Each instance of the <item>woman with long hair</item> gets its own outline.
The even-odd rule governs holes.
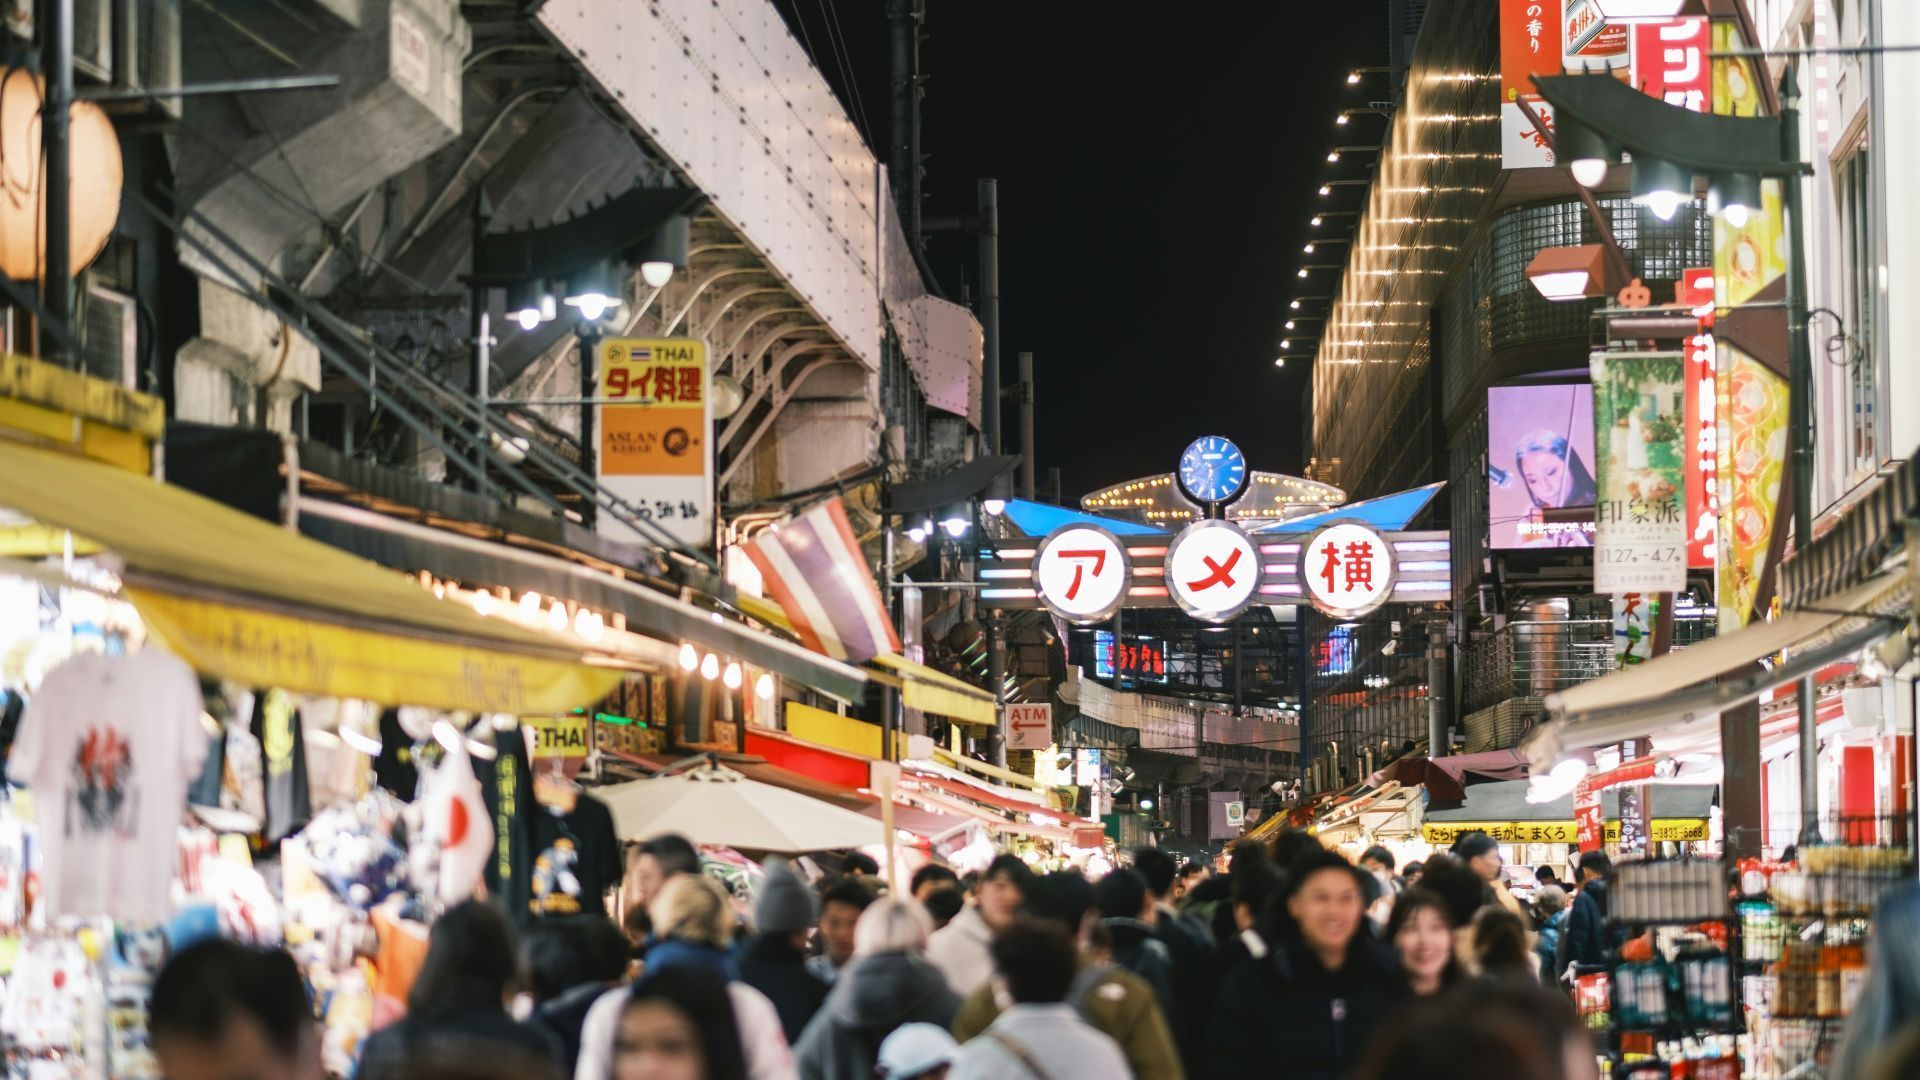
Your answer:
[[[1433,891],[1416,886],[1405,890],[1396,898],[1385,932],[1385,939],[1396,951],[1410,988],[1416,997],[1431,997],[1457,982],[1462,972],[1454,954],[1454,926],[1445,900]]]
[[[470,900],[445,911],[432,927],[427,955],[408,995],[408,1011],[405,1018],[368,1038],[357,1076],[365,1080],[409,1075],[418,1061],[441,1057],[451,1051],[483,1052],[497,1060],[524,1061],[530,1075],[540,1075],[557,1067],[561,1051],[554,1036],[543,1028],[514,1021],[506,1007],[522,983],[514,931],[502,913],[485,903]]]
[[[1528,517],[1533,524],[1545,524],[1547,510],[1568,507],[1592,506],[1597,500],[1597,485],[1591,473],[1564,436],[1549,430],[1536,430],[1523,436],[1515,447],[1515,466],[1526,488],[1531,505]],[[1590,546],[1591,539],[1581,531],[1554,531],[1539,533],[1540,546]]]
[[[641,979],[621,1011],[613,1050],[611,1080],[745,1080],[748,1075],[734,1010],[724,976],[708,967],[679,965]]]

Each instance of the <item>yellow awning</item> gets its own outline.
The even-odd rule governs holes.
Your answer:
[[[907,707],[972,724],[992,726],[998,724],[998,711],[994,696],[986,691],[896,654],[881,654],[870,661],[870,667],[888,669],[901,677],[903,701]]]
[[[622,673],[583,665],[579,653],[507,622],[484,619],[463,606],[436,599],[402,576],[180,488],[74,456],[0,441],[0,504],[86,538],[122,559],[128,594],[157,636],[206,675],[296,691],[462,711],[557,712],[597,702],[619,682]]]

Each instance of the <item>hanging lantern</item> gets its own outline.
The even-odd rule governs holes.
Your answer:
[[[0,273],[15,280],[38,281],[44,273],[46,236],[40,112],[44,86],[41,77],[23,68],[6,68],[0,79]],[[116,134],[107,114],[94,103],[76,101],[69,109],[70,268],[76,274],[100,254],[117,221],[124,172]]]

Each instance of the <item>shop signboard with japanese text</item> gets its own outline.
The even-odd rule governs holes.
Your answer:
[[[1580,842],[1579,825],[1573,820],[1526,822],[1438,822],[1430,820],[1423,823],[1421,833],[1423,839],[1437,845],[1450,845],[1468,832],[1484,832],[1499,843],[1541,843],[1576,844]],[[1710,826],[1708,820],[1700,818],[1653,819],[1648,825],[1646,836],[1650,842],[1695,842],[1709,840]],[[1622,834],[1619,820],[1605,822],[1603,837],[1605,843],[1618,843]]]
[[[1537,95],[1532,78],[1585,71],[1610,73],[1656,97],[1703,112],[1714,87],[1708,62],[1710,29],[1707,18],[1695,17],[1627,24],[1606,18],[1605,0],[1500,0],[1500,119],[1503,168],[1511,169],[1552,167],[1555,163],[1549,143],[1520,106],[1523,101],[1550,133],[1555,129],[1552,109]]]
[[[1596,495],[1592,386],[1584,383],[1493,387],[1488,392],[1489,541],[1493,550],[1593,546]]]
[[[1067,527],[1051,534],[1037,547],[1032,570],[1035,589],[1041,600],[1060,618],[1082,625],[1106,621],[1123,604],[1131,571],[1125,550],[1114,534],[1103,528],[1089,525]]]
[[[1690,309],[1698,321],[1697,331],[1687,342],[1684,349],[1687,381],[1684,437],[1687,456],[1686,492],[1688,568],[1712,569],[1718,558],[1719,458],[1717,352],[1713,329],[1715,306],[1714,271],[1709,268],[1685,270],[1676,290],[1676,302]]]
[[[632,513],[692,548],[713,546],[713,452],[708,351],[705,342],[683,338],[649,339],[614,338],[601,341],[598,346],[597,469],[601,485],[632,504]],[[629,541],[659,544],[659,538],[634,529],[606,514],[600,515],[599,532]]]
[[[1686,575],[1685,455],[1683,445],[1686,382],[1683,356],[1678,353],[1595,352],[1591,364],[1594,391],[1595,447],[1598,464],[1594,572],[1596,593],[1683,591]]]

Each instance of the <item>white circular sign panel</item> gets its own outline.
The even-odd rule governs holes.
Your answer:
[[[1227,623],[1244,611],[1255,599],[1262,573],[1257,546],[1242,529],[1223,520],[1203,520],[1187,526],[1175,537],[1166,555],[1164,575],[1170,597],[1191,617],[1215,623]]]
[[[1073,525],[1052,532],[1038,546],[1033,563],[1033,581],[1038,596],[1053,613],[1070,622],[1088,624],[1106,621],[1120,608],[1126,596],[1131,570],[1124,547],[1110,531],[1095,526]]]
[[[1367,613],[1390,599],[1395,583],[1397,566],[1392,545],[1379,531],[1357,521],[1336,522],[1314,533],[1300,551],[1298,566],[1301,586],[1316,608],[1337,618]]]

